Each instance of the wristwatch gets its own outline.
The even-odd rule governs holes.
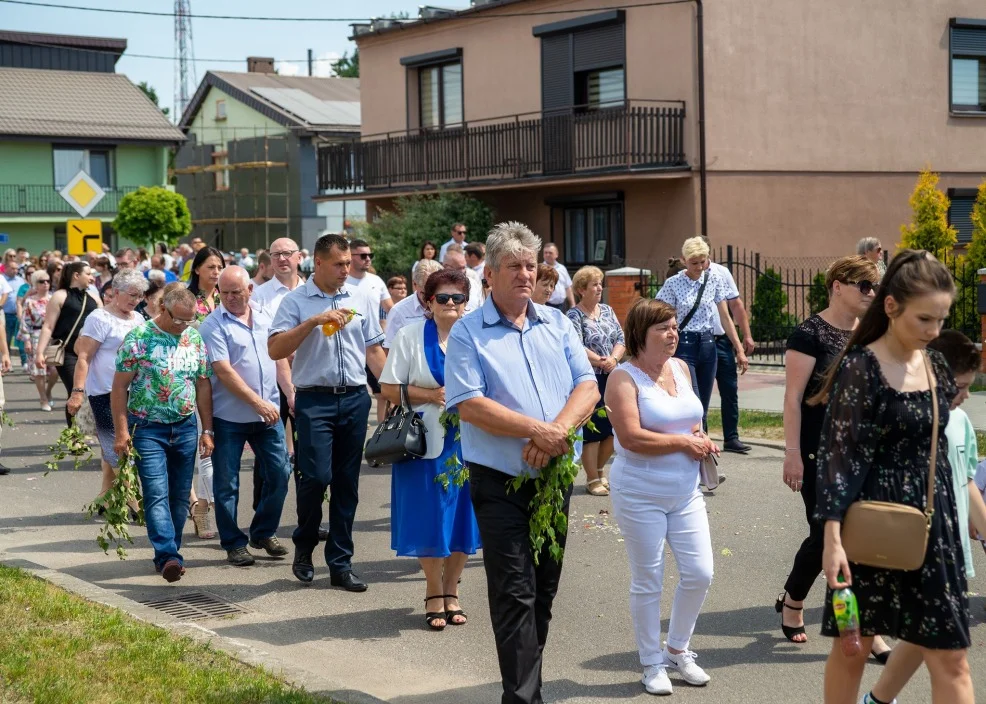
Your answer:
[[[215,434],[213,430],[207,430],[203,429],[201,434],[209,436],[214,438]]]
[[[83,388],[72,388],[71,392],[74,393],[85,393],[85,389]]]

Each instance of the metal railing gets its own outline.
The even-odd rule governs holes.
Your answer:
[[[363,136],[360,140],[321,146],[318,161],[320,190],[353,191],[406,186],[504,181],[528,178],[605,172],[688,167],[684,147],[685,104],[681,101],[656,101],[628,100],[601,109],[579,106],[466,122],[439,129],[420,129]]]
[[[0,184],[0,215],[19,214],[58,214],[72,215],[76,212],[61,196],[55,186],[35,185],[18,185]],[[137,190],[138,186],[125,186],[106,190],[106,196],[91,210],[93,215],[116,213],[120,199],[126,194]]]

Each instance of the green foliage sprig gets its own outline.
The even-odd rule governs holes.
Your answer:
[[[121,560],[126,558],[124,543],[134,544],[129,529],[131,504],[138,506],[136,524],[140,526],[145,525],[143,502],[136,462],[140,456],[129,442],[126,451],[120,456],[117,467],[117,473],[112,486],[103,494],[95,499],[86,509],[90,518],[102,508],[105,522],[96,539],[100,548],[107,554],[112,540],[116,545],[115,552]]]
[[[52,471],[59,470],[59,462],[69,457],[74,458],[74,469],[78,470],[82,465],[92,458],[92,450],[87,441],[85,435],[77,424],[77,419],[73,417],[72,424],[62,430],[55,444],[48,446],[47,451],[51,456],[50,460],[45,463],[46,471],[45,476]]]
[[[445,463],[446,470],[435,477],[434,481],[441,484],[447,492],[451,484],[461,489],[469,478],[469,471],[462,461],[457,451]],[[457,443],[460,439],[460,417],[458,413],[451,413],[447,411],[443,411],[440,416],[439,422],[445,427],[446,432],[455,432],[454,439]]]
[[[6,425],[14,429],[15,425],[12,419],[6,412],[4,408],[0,407],[0,425]]]

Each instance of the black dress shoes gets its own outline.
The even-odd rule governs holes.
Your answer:
[[[341,587],[350,592],[365,592],[367,589],[367,584],[361,580],[351,571],[335,574],[330,576],[330,584],[335,587]]]
[[[7,475],[9,474],[11,470],[7,467],[2,464],[0,464],[0,476]]]
[[[726,441],[723,446],[723,450],[734,453],[743,454],[747,454],[751,449],[751,447],[743,443],[738,439],[731,439],[733,440]]]
[[[304,583],[311,583],[314,578],[314,567],[311,553],[296,552],[292,567],[292,571],[295,577],[300,581]]]

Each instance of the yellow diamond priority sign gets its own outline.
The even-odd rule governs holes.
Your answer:
[[[86,217],[105,196],[103,189],[84,171],[79,171],[59,193],[82,218]]]
[[[98,220],[68,220],[67,225],[67,250],[69,255],[81,256],[89,252],[102,254],[102,222]]]

